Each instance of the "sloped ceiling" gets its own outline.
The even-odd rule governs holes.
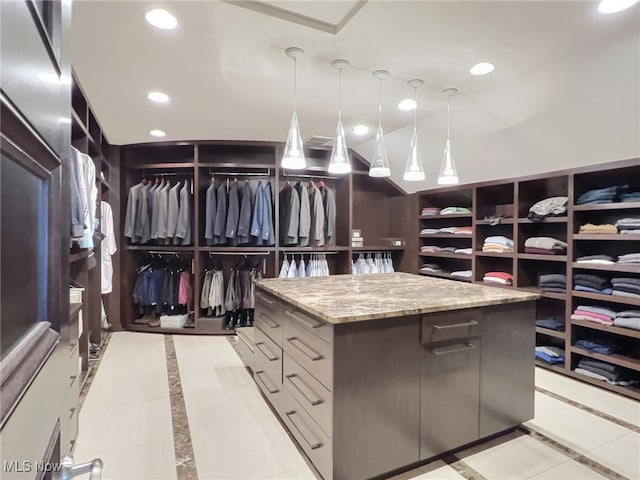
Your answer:
[[[123,144],[154,141],[148,131],[157,127],[167,132],[166,140],[222,139],[284,141],[292,109],[292,62],[283,52],[289,45],[305,49],[298,68],[298,112],[303,138],[334,135],[338,103],[338,73],[330,66],[334,58],[346,58],[353,66],[343,73],[343,119],[347,129],[360,122],[370,126],[371,133],[363,138],[348,133],[348,144],[366,158],[371,157],[377,118],[378,84],[370,72],[386,68],[393,76],[383,83],[383,126],[394,180],[408,192],[434,187],[446,135],[446,100],[440,91],[448,86],[460,89],[452,104],[452,140],[454,156],[462,183],[507,177],[630,158],[640,157],[640,7],[607,17],[596,14],[597,2],[551,1],[444,2],[430,1],[307,2],[127,1],[77,1],[73,3],[72,64],[110,143]],[[428,179],[421,183],[402,181],[414,113],[398,111],[397,102],[412,94],[406,80],[421,77],[426,85],[418,91],[418,131]],[[145,22],[145,11],[160,7],[172,11],[180,26],[174,31],[159,31]],[[478,61],[490,61],[497,66],[492,74],[478,78],[469,74],[469,68]],[[154,105],[145,98],[150,90],[161,90],[172,97],[168,105]],[[324,30],[317,25],[335,26]]]

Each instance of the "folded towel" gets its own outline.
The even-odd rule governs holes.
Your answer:
[[[617,316],[617,312],[611,308],[600,306],[580,305],[575,309],[584,311],[597,313],[611,317],[609,318],[614,318]]]

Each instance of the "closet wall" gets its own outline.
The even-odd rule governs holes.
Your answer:
[[[624,161],[521,178],[430,190],[416,193],[414,201],[414,219],[419,252],[410,271],[420,274],[482,284],[486,271],[503,271],[513,275],[513,285],[496,288],[514,288],[539,293],[542,297],[537,304],[537,318],[560,317],[564,325],[564,332],[537,326],[537,345],[559,346],[565,350],[565,361],[554,366],[537,360],[539,366],[639,399],[640,393],[638,386],[620,386],[589,378],[575,372],[580,359],[594,359],[627,369],[640,380],[640,352],[637,348],[640,330],[570,318],[579,305],[609,308],[614,311],[640,310],[640,298],[587,292],[575,290],[574,274],[595,274],[608,281],[619,276],[640,284],[640,263],[589,264],[575,261],[580,257],[603,254],[616,258],[621,255],[640,252],[640,234],[600,233],[590,234],[580,233],[580,226],[586,224],[614,224],[622,218],[640,218],[640,201],[620,201],[617,196],[611,203],[578,204],[579,196],[591,190],[627,184],[630,192],[640,192],[640,158]],[[530,207],[540,200],[556,196],[568,196],[567,212],[561,216],[549,217],[538,223],[527,218]],[[531,237],[552,237],[568,243],[565,255],[525,253],[525,241]],[[579,339],[603,339],[621,347],[617,353],[606,355],[585,350],[575,345]],[[514,241],[514,253],[482,252],[485,238],[492,235],[504,236]],[[566,292],[544,292],[539,287],[540,276],[546,274],[563,274],[567,280]],[[424,207],[466,206],[471,213],[447,215],[421,215]],[[449,233],[419,233],[425,229],[438,229],[451,226],[472,228],[472,235]],[[472,248],[470,255],[445,251],[420,252],[420,247],[429,245],[441,247]],[[451,271],[471,270],[470,278],[452,277]],[[502,211],[512,211],[495,223],[496,208],[499,204]],[[435,272],[420,268],[427,263],[437,264],[442,270]]]
[[[125,221],[128,189],[145,179],[152,182],[163,178],[173,184],[178,180],[187,180],[193,184],[192,241],[189,245],[162,245],[154,239],[144,244],[133,243],[120,234],[120,320],[124,328],[139,331],[186,333],[232,333],[223,329],[223,317],[207,317],[200,307],[200,297],[205,271],[215,263],[221,264],[227,283],[230,268],[249,259],[257,263],[265,276],[276,277],[284,257],[308,260],[313,253],[325,254],[331,274],[351,273],[351,259],[362,251],[387,251],[393,258],[397,270],[405,269],[408,261],[403,254],[405,246],[392,247],[388,237],[409,238],[408,223],[403,223],[394,212],[409,212],[405,205],[410,198],[386,179],[368,178],[368,163],[352,152],[353,173],[346,175],[332,175],[327,172],[330,149],[307,149],[307,169],[300,171],[286,171],[279,166],[283,145],[279,143],[257,142],[201,141],[127,145],[119,148],[120,166],[120,226]],[[273,194],[275,244],[270,246],[208,246],[205,240],[205,199],[212,176],[217,184],[238,181],[241,186],[246,179],[254,188],[259,180],[264,184],[269,180]],[[194,328],[173,329],[133,324],[140,315],[132,296],[139,268],[150,261],[152,255],[169,261],[173,257],[192,273],[194,316]],[[280,237],[280,192],[287,182],[294,184],[298,182],[322,182],[334,192],[337,209],[335,243],[320,247],[284,246]],[[364,247],[351,247],[351,229],[360,229],[365,240]]]

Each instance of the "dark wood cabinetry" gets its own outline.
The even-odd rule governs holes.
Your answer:
[[[151,241],[145,244],[133,244],[121,234],[120,287],[120,320],[124,328],[139,331],[160,331],[168,333],[199,333],[228,334],[234,331],[224,330],[224,317],[209,317],[200,307],[201,290],[205,272],[215,260],[221,264],[227,281],[229,269],[245,257],[259,259],[259,268],[266,277],[277,276],[284,257],[309,261],[311,253],[325,253],[331,274],[351,273],[351,259],[361,251],[390,251],[396,270],[410,270],[411,258],[404,258],[404,246],[393,246],[384,239],[391,237],[407,238],[406,224],[398,214],[410,219],[409,197],[386,179],[371,179],[366,173],[367,163],[355,153],[351,152],[354,171],[347,175],[331,175],[326,171],[330,152],[326,150],[307,150],[307,169],[300,171],[282,170],[278,164],[283,151],[280,143],[258,142],[203,141],[142,144],[117,147],[120,163],[119,183],[120,187],[119,219],[121,227],[125,217],[128,191],[144,177],[152,181],[163,176],[172,182],[177,179],[193,181],[193,232],[191,245],[159,245]],[[270,182],[273,195],[275,241],[273,245],[208,246],[205,240],[205,198],[212,176],[216,182]],[[149,253],[158,251],[177,255],[192,273],[193,291],[194,328],[165,329],[132,323],[139,315],[132,298],[138,268],[149,260]],[[334,192],[337,206],[336,233],[332,243],[319,247],[302,247],[295,245],[283,245],[279,235],[279,193],[286,183],[321,181]],[[359,228],[365,240],[364,247],[351,247],[351,231]]]
[[[451,234],[417,234],[419,245],[452,246],[456,248],[473,247],[473,255],[465,256],[444,252],[418,253],[418,264],[437,263],[443,270],[436,272],[414,268],[413,273],[449,278],[452,270],[472,269],[472,281],[481,283],[486,272],[496,270],[513,274],[513,288],[538,293],[542,297],[537,303],[537,318],[560,317],[565,319],[565,331],[558,331],[537,327],[537,345],[559,346],[565,350],[566,363],[552,366],[539,361],[538,365],[634,398],[640,398],[640,389],[633,387],[623,387],[592,379],[573,372],[581,357],[595,358],[640,373],[640,365],[634,356],[634,348],[626,348],[626,354],[604,356],[591,353],[573,346],[578,339],[599,335],[628,347],[630,339],[638,338],[638,331],[569,318],[578,305],[605,306],[616,311],[638,309],[640,298],[576,291],[573,287],[573,274],[590,273],[608,278],[625,277],[640,279],[640,265],[617,263],[606,265],[575,262],[579,257],[600,254],[614,257],[640,251],[640,236],[632,234],[604,234],[580,233],[580,226],[586,224],[614,224],[619,218],[640,218],[640,201],[622,202],[617,198],[610,203],[577,204],[579,196],[590,190],[628,184],[630,193],[640,191],[640,158],[619,162],[515,179],[436,189],[416,193],[416,210],[418,229],[471,225],[474,232],[467,237]],[[568,197],[567,211],[563,215],[548,217],[539,223],[528,218],[529,209],[537,202],[550,197]],[[552,237],[567,243],[566,253],[559,255],[525,253],[525,241],[531,237]],[[502,235],[514,241],[514,253],[499,253],[481,252],[484,239],[492,235]],[[542,274],[564,274],[568,280],[566,292],[546,292],[540,290],[539,281]],[[421,215],[423,207],[442,207],[462,206],[471,209],[471,215]],[[499,215],[501,209],[514,214]]]

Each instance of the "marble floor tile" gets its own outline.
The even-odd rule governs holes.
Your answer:
[[[437,460],[430,463],[409,471],[393,476],[388,480],[464,480],[464,477],[457,472],[450,466],[441,460]]]
[[[78,440],[80,444],[89,443],[101,451],[109,451],[126,447],[133,447],[137,445],[174,437],[173,436],[169,398],[164,398],[130,405],[125,408],[117,407],[108,409],[92,410],[81,410],[79,419],[80,425]]]
[[[535,397],[535,415],[534,419],[525,423],[525,425],[543,434],[569,448],[577,452],[582,453],[613,440],[630,432],[629,430],[592,414],[540,393],[536,392]]]
[[[191,431],[205,430],[224,425],[241,423],[248,420],[262,418],[274,415],[254,383],[236,386],[215,388],[207,390],[187,391],[184,396]]]
[[[267,480],[322,480],[320,476],[315,474],[314,472],[309,466],[305,465],[300,467],[273,475],[272,476],[262,477],[262,479]]]
[[[634,400],[597,387],[592,386],[574,379],[563,376],[540,367],[536,367],[536,374],[535,378],[536,386],[540,387],[607,414],[625,421],[633,425],[640,427],[640,402]]]
[[[626,477],[633,480],[640,479],[640,434],[636,433],[630,433],[583,454],[584,456],[597,462]]]
[[[561,453],[526,435],[512,437],[503,443],[493,443],[493,447],[481,452],[482,446],[474,447],[469,455],[464,451],[457,455],[462,461],[488,479],[511,480],[522,480],[546,471],[567,461],[567,457]]]
[[[211,347],[201,347],[185,349],[180,347],[176,347],[177,358],[180,363],[186,367],[196,367],[204,363],[211,363],[220,366],[242,366],[243,364],[240,358],[233,348],[228,343],[225,345],[215,345]]]
[[[102,480],[177,480],[176,465],[172,438],[139,445],[135,448],[124,448],[97,455],[104,461]]]
[[[606,480],[606,477],[599,474],[587,467],[573,460],[570,460],[534,476],[529,478],[537,480]]]
[[[213,363],[190,366],[186,366],[180,369],[180,373],[183,391],[185,392],[193,392],[224,387],[232,387],[241,385],[254,383],[253,379],[244,366],[219,366]]]
[[[206,430],[192,431],[192,439],[199,479],[241,479],[245,480],[262,478],[266,476],[279,474],[306,465],[305,460],[279,422],[273,416],[231,425],[226,425]]]

